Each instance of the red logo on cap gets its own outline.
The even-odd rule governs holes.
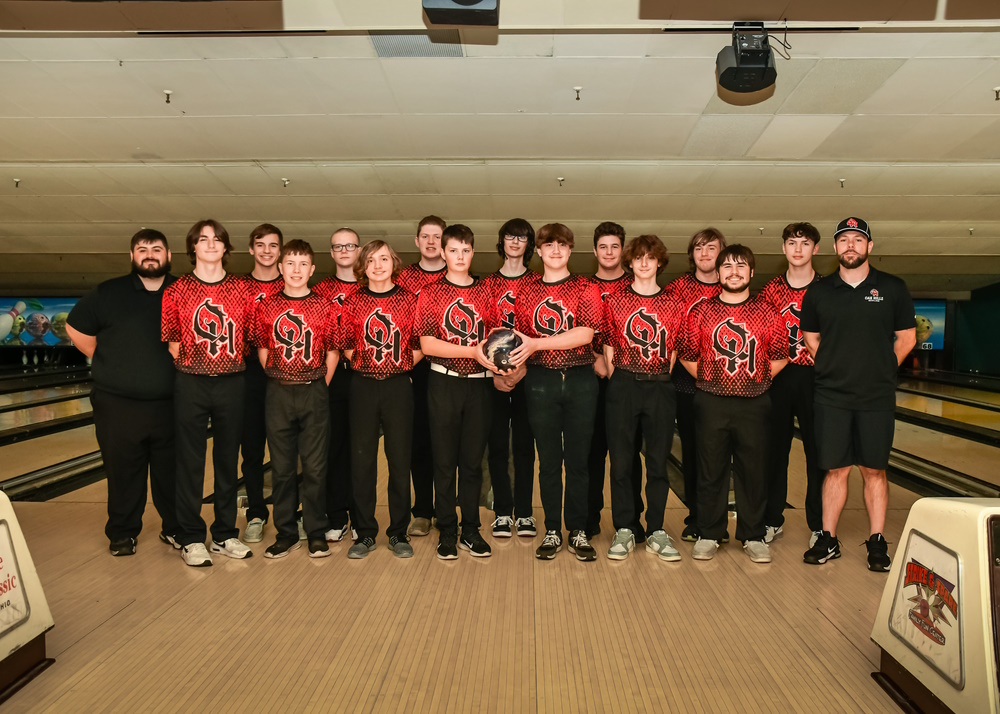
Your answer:
[[[877,298],[879,295],[878,290],[876,289],[872,289],[870,292],[871,296]]]
[[[857,228],[858,224],[857,220],[853,218],[849,218],[846,223],[848,227],[853,228]]]

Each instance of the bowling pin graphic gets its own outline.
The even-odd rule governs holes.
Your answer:
[[[14,319],[26,309],[26,304],[22,301],[17,301],[10,311],[0,316],[0,340],[5,339],[9,334],[14,323]]]

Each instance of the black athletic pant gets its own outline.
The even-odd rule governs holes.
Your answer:
[[[162,532],[174,536],[178,530],[175,509],[175,449],[173,400],[138,400],[116,395],[93,388],[91,394],[95,431],[107,476],[108,496],[108,520],[104,531],[110,540],[139,537],[147,496],[147,473],[154,505],[162,521]]]
[[[528,416],[527,399],[523,380],[509,392],[492,389],[493,414],[488,445],[488,463],[494,499],[493,508],[496,516],[524,518],[532,517],[535,447]],[[508,460],[508,450],[512,452],[514,479],[512,490]]]
[[[429,368],[429,362],[424,360],[415,366],[411,372],[414,410],[413,431],[413,441],[410,462],[414,495],[412,513],[414,517],[431,519],[434,515],[434,476],[427,396]]]
[[[698,462],[695,409],[694,404],[694,394],[678,391],[676,392],[677,400],[677,431],[681,442],[682,468],[684,487],[684,501],[689,511],[684,521],[687,526],[696,526],[698,519]],[[672,444],[672,432],[669,436]]]
[[[351,486],[351,463],[349,395],[353,372],[348,361],[342,359],[335,372],[329,386],[329,431],[326,480],[326,510],[330,526],[338,529],[346,526],[349,520],[349,513],[353,511],[353,494]]]
[[[352,517],[359,539],[368,537],[375,538],[378,532],[378,524],[375,516],[377,493],[377,462],[380,425],[384,435],[384,449],[388,465],[388,502],[390,523],[386,531],[387,536],[404,536],[410,520],[410,482],[408,468],[411,461],[411,444],[413,440],[414,399],[409,373],[400,374],[382,380],[366,377],[356,372],[352,376],[350,387],[351,445],[352,484],[355,507]]]
[[[481,525],[479,514],[479,502],[482,483],[481,465],[487,442],[492,414],[492,379],[451,376],[432,371],[429,376],[428,411],[434,427],[431,431],[435,477],[435,509],[439,530],[443,533],[456,531],[456,470],[457,474],[457,498],[461,511],[461,529],[466,533],[478,530]]]
[[[588,513],[586,530],[589,535],[599,531],[602,511],[604,507],[604,488],[607,456],[609,452],[609,444],[606,420],[606,398],[609,382],[609,378],[598,378],[598,394],[595,413],[594,429],[588,461]],[[644,508],[642,493],[642,462],[640,456],[640,448],[642,444],[642,435],[641,430],[633,436],[634,450],[631,473],[632,492],[634,501],[632,510],[636,515],[633,523],[624,527],[630,528],[639,537],[645,532],[638,518]]]
[[[539,487],[545,518],[545,529],[561,532],[563,511],[563,466],[565,463],[565,526],[571,531],[586,530],[588,481],[587,461],[593,429],[598,387],[596,377],[590,364],[563,370],[529,366],[525,377],[530,424],[535,438],[539,462]]]
[[[614,529],[629,528],[635,533],[639,512],[636,507],[633,459],[638,450],[637,432],[662,435],[671,434],[676,411],[676,399],[674,385],[668,381],[651,381],[619,368],[613,374],[608,385],[606,434],[610,452],[612,517]],[[669,488],[667,470],[668,440],[664,438],[647,440],[645,455],[646,469],[646,498],[648,505],[645,535],[662,529]]]
[[[248,522],[256,517],[266,522],[269,516],[264,496],[264,462],[266,439],[265,412],[265,393],[268,380],[255,352],[246,358],[245,385],[244,416],[241,444],[242,458],[242,471],[248,503],[246,518]]]
[[[771,403],[767,393],[754,398],[719,396],[698,390],[693,400],[697,427],[699,470],[697,530],[702,538],[721,541],[727,532],[729,482],[733,473],[737,508],[737,524],[735,536],[739,541],[762,540],[765,534],[764,513],[767,495],[764,473],[766,462]]]
[[[766,476],[768,491],[767,507],[765,513],[765,525],[780,527],[784,522],[783,512],[787,496],[789,453],[794,435],[793,419],[797,418],[805,455],[807,483],[805,502],[805,512],[808,526],[813,531],[822,531],[822,485],[825,473],[819,469],[813,409],[814,377],[814,367],[788,364],[774,379],[769,391],[772,403],[771,438],[769,446]]]
[[[206,540],[206,528],[201,512],[204,489],[208,425],[211,418],[213,440],[214,496],[214,521],[211,527],[212,540],[218,542],[238,537],[239,532],[236,526],[237,504],[237,466],[243,422],[244,388],[244,373],[215,376],[194,375],[178,372],[176,376],[174,405],[177,458],[176,504],[178,524],[177,540],[183,546]]]

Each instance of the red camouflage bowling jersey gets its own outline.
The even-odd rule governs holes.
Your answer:
[[[493,328],[497,327],[495,297],[489,284],[483,279],[476,279],[470,286],[458,286],[443,278],[424,287],[419,295],[417,303],[417,334],[430,336],[462,346],[475,345],[481,343]],[[435,356],[428,356],[429,361],[461,374],[481,373],[485,371],[479,363],[469,358],[446,358]]]
[[[230,275],[215,283],[204,283],[192,273],[179,278],[164,290],[161,317],[161,339],[165,342],[179,342],[180,348],[174,366],[181,372],[203,375],[219,375],[240,372],[245,370],[246,335],[252,316],[253,296],[247,292],[245,282],[241,277]]]
[[[808,287],[821,278],[817,272],[810,284],[800,288],[794,288],[789,284],[785,275],[777,276],[767,283],[757,296],[769,302],[782,318],[787,336],[788,342],[788,358],[790,363],[802,366],[814,366],[814,361],[806,347],[800,327],[800,317],[803,298]]]
[[[722,290],[718,282],[709,284],[702,282],[695,277],[693,273],[688,272],[666,285],[676,301],[682,308],[686,316],[694,305],[706,299],[717,296]],[[678,392],[689,394],[694,394],[696,387],[695,379],[681,366],[677,365],[673,373],[673,381]]]
[[[600,295],[597,287],[590,277],[579,275],[572,275],[555,283],[547,283],[541,280],[521,285],[515,297],[515,325],[517,330],[530,337],[547,337],[556,335],[577,327],[599,328],[602,315]],[[577,366],[594,364],[593,346],[589,343],[570,350],[539,350],[528,359],[528,364],[553,369],[563,369]]]
[[[419,349],[419,339],[415,326],[417,296],[397,285],[385,293],[375,293],[367,288],[361,288],[345,299],[341,321],[341,343],[344,350],[353,349],[352,369],[364,376],[381,379],[410,371],[413,367],[413,349]]]
[[[417,263],[403,268],[395,282],[395,283],[416,296],[424,286],[440,279],[445,275],[448,268],[444,267],[437,271],[428,271],[424,269]]]
[[[670,371],[670,360],[685,314],[681,306],[675,301],[667,288],[662,288],[654,295],[641,295],[630,286],[609,296],[604,303],[602,340],[614,349],[613,361],[614,367],[640,373],[660,374]]]
[[[601,300],[604,304],[609,296],[629,287],[632,283],[633,279],[627,272],[621,276],[613,279],[604,279],[600,278],[595,275],[591,277],[599,291]],[[603,328],[603,312],[601,324],[596,330],[592,344],[592,348],[595,353],[600,354],[602,349],[603,342],[600,333]]]
[[[265,298],[281,293],[284,286],[284,279],[280,276],[270,281],[260,280],[256,278],[251,273],[245,275],[235,276],[238,280],[242,281],[249,297],[254,304],[259,303]],[[250,344],[252,335],[248,335],[246,347],[247,349],[247,356],[254,352],[253,345]],[[256,359],[255,353],[251,358]]]
[[[531,282],[539,281],[542,277],[531,269],[516,277],[508,277],[497,271],[483,278],[484,283],[488,285],[495,299],[497,320],[501,326],[510,329],[514,329],[515,309],[515,301],[516,295],[521,286]]]
[[[783,320],[768,302],[755,296],[737,304],[729,304],[716,297],[700,302],[691,309],[681,330],[678,346],[678,357],[686,361],[696,361],[698,365],[697,389],[721,396],[757,397],[767,391],[771,383],[770,362],[787,359],[787,344]]]
[[[325,378],[327,352],[338,348],[339,309],[324,298],[314,293],[298,298],[289,297],[282,292],[268,297],[256,304],[251,338],[255,346],[269,350],[264,372],[271,378],[297,382],[306,382]]]
[[[336,304],[338,308],[342,307],[347,297],[355,293],[359,288],[359,284],[355,282],[342,280],[333,275],[322,280],[311,289],[315,294],[327,300]]]

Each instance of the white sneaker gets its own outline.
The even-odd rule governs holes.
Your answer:
[[[674,546],[671,538],[663,529],[652,532],[646,539],[646,550],[656,554],[662,560],[669,562],[681,561],[681,554]]]
[[[814,547],[818,539],[822,536],[823,532],[822,530],[818,531],[812,531],[809,542],[809,548]]]
[[[629,529],[624,528],[617,530],[607,554],[608,558],[614,560],[625,560],[633,550],[635,545],[635,540],[633,532]]]
[[[743,548],[750,558],[753,563],[770,563],[772,559],[769,546],[763,541],[745,541]]]
[[[211,566],[213,563],[211,556],[203,543],[195,543],[181,547],[181,557],[188,566],[197,567],[204,567]]]
[[[308,540],[308,535],[305,531],[302,518],[298,518],[297,523],[299,540]]]
[[[249,521],[245,530],[243,540],[247,543],[255,543],[263,541],[263,531],[265,524],[264,520],[259,518],[254,518],[250,521]]]
[[[326,531],[324,535],[326,541],[332,543],[342,541],[351,530],[348,523],[341,528],[332,528]]]
[[[780,536],[783,532],[782,526],[766,526],[765,529],[764,543],[770,544],[776,537]]]
[[[718,541],[703,538],[699,538],[692,549],[692,557],[697,560],[711,560],[714,556],[719,547]]]
[[[230,538],[221,543],[213,541],[211,545],[211,552],[224,555],[231,558],[238,559],[245,559],[253,556],[253,554],[250,548],[236,538]]]

